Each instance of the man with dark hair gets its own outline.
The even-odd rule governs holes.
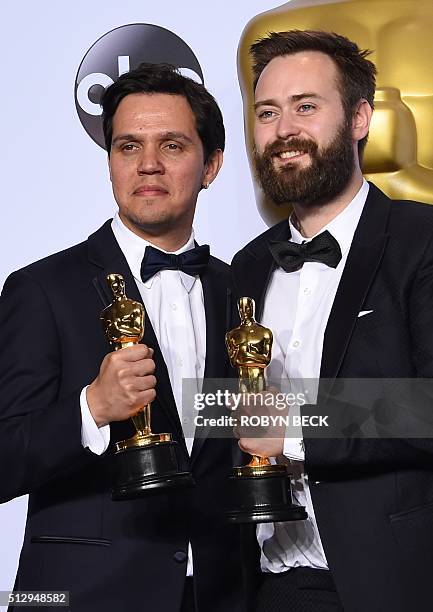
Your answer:
[[[375,67],[354,43],[336,34],[311,31],[274,32],[251,47],[254,66],[255,110],[254,134],[256,175],[265,193],[279,204],[292,204],[293,214],[252,241],[234,257],[232,265],[236,294],[256,299],[257,319],[274,332],[273,357],[267,373],[270,380],[290,379],[298,391],[296,380],[348,378],[371,379],[433,377],[433,209],[415,202],[392,201],[363,178],[359,160],[370,128],[375,84]],[[259,612],[290,610],[364,612],[430,611],[433,537],[430,527],[433,516],[433,441],[414,439],[312,438],[306,428],[286,437],[242,438],[238,443],[245,452],[289,462],[294,476],[294,498],[308,510],[308,521],[260,525],[258,530],[263,578],[255,608]]]
[[[16,583],[16,590],[68,591],[73,612],[145,611],[241,611],[238,530],[224,524],[222,509],[224,480],[233,463],[233,445],[230,439],[191,439],[182,429],[182,380],[225,376],[227,363],[224,341],[229,266],[209,255],[209,247],[195,245],[192,225],[198,193],[215,179],[223,161],[224,125],[218,105],[205,88],[166,65],[144,64],[119,78],[103,95],[103,120],[113,192],[120,211],[84,242],[9,275],[0,300],[0,322],[5,344],[0,358],[1,410],[0,501],[29,493],[28,517]],[[195,487],[171,490],[117,503],[110,499],[110,465],[113,444],[134,434],[130,417],[153,399],[152,431],[171,432],[178,445],[180,468],[193,473]],[[108,273],[124,276],[127,297],[145,305],[146,315],[144,342],[112,353],[98,318],[111,299],[105,279]]]
[[[341,97],[341,101],[346,119],[350,123],[356,107],[361,99],[365,99],[374,110],[374,102],[376,66],[367,58],[370,52],[366,50],[360,50],[356,44],[345,37],[337,34],[330,36],[327,32],[319,31],[306,31],[294,30],[287,32],[275,32],[268,38],[261,39],[251,46],[254,78],[253,85],[255,91],[260,76],[265,67],[273,58],[286,56],[304,51],[315,51],[326,54],[333,59],[337,72],[337,79],[336,83]],[[358,150],[361,155],[367,142],[367,135],[358,141]]]
[[[194,115],[196,129],[203,146],[205,162],[218,149],[224,150],[225,138],[225,132],[221,112],[215,100],[203,86],[191,79],[185,78],[168,64],[154,64],[142,63],[137,70],[128,72],[128,79],[120,79],[105,91],[102,99],[103,111],[103,125],[105,142],[108,153],[110,154],[113,129],[113,118],[119,104],[124,97],[136,93],[144,93],[148,94],[161,93],[182,96],[188,103]]]

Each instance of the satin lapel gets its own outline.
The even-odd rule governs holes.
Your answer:
[[[124,256],[112,232],[110,222],[107,222],[104,226],[89,238],[89,259],[102,268],[93,281],[94,286],[101,300],[101,309],[113,301],[106,280],[106,276],[111,273],[117,273],[123,275],[125,282],[125,293],[128,298],[142,303],[141,295]],[[141,342],[154,349],[154,359],[156,367],[155,374],[157,381],[157,393],[158,401],[165,412],[172,426],[172,432],[178,440],[183,440],[183,433],[173,395],[166,365],[151,323],[146,312],[145,319],[145,329],[143,338]]]
[[[321,378],[333,379],[337,376],[340,369],[361,308],[381,261],[388,237],[386,231],[391,202],[383,193],[370,183],[370,189],[348,256],[330,314],[325,332],[321,366]]]
[[[284,221],[267,231],[264,236],[256,240],[251,244],[245,248],[244,255],[248,257],[247,264],[238,269],[234,263],[234,273],[236,298],[243,297],[250,297],[255,300],[256,308],[256,318],[259,322],[262,317],[266,292],[270,281],[271,276],[276,267],[276,264],[272,256],[268,245],[271,240],[290,240],[290,234],[289,225],[287,221]]]
[[[206,325],[206,355],[203,387],[203,391],[206,392],[206,379],[221,378],[225,376],[228,369],[228,359],[225,347],[225,334],[227,330],[227,304],[228,278],[218,270],[211,260],[206,272],[201,277],[203,290]],[[204,443],[206,432],[202,431],[202,437],[194,439],[191,457],[191,464],[193,464]]]
[[[201,277],[203,288],[205,314],[206,318],[206,353],[205,370],[204,374],[205,378],[216,378],[224,375],[227,356],[225,349],[225,334],[227,330],[227,322],[226,318],[227,308],[227,289],[228,278],[218,272],[210,265],[207,271]]]

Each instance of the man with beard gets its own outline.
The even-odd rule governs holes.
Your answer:
[[[235,256],[232,265],[236,294],[256,299],[257,319],[274,332],[273,358],[267,372],[268,379],[402,378],[431,377],[433,373],[433,209],[420,203],[393,201],[363,179],[360,165],[372,115],[376,70],[367,53],[340,35],[312,31],[290,31],[271,34],[252,45],[255,98],[254,140],[256,173],[266,195],[279,204],[292,204],[293,214],[251,242]],[[260,612],[283,611],[407,612],[431,610],[431,577],[433,569],[433,445],[431,440],[411,439],[309,438],[306,428],[295,437],[240,438],[239,445],[244,452],[290,462],[294,478],[294,499],[308,510],[308,521],[259,525],[262,579],[254,609]]]

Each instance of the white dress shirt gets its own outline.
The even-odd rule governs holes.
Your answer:
[[[316,403],[325,330],[348,254],[369,190],[369,184],[364,180],[360,190],[346,208],[318,233],[328,230],[341,246],[342,259],[335,269],[318,262],[306,262],[300,270],[287,274],[280,266],[273,272],[266,294],[261,323],[273,330],[274,338],[271,362],[266,370],[267,379],[277,381],[288,379],[289,390],[295,394],[308,389],[308,403]],[[257,537],[262,550],[261,559],[262,571],[278,573],[294,567],[305,566],[320,569],[328,568],[317,526],[307,476],[304,470],[304,457],[301,429],[296,435],[292,428],[284,443],[284,454],[290,462],[293,473],[292,483],[294,502],[306,507],[308,517],[307,521],[260,524],[257,529]],[[299,243],[313,239],[305,239],[295,227],[290,218],[291,241]],[[301,379],[308,379],[304,384]]]
[[[197,381],[197,392],[201,391],[199,386],[204,374],[206,350],[206,325],[202,284],[200,278],[188,275],[178,270],[162,270],[144,283],[141,279],[141,265],[146,246],[151,244],[127,228],[116,213],[112,223],[113,233],[126,259],[142,298],[144,306],[153,328],[166,365],[177,409],[182,424],[182,380],[188,379]],[[98,428],[92,417],[87,404],[85,387],[80,396],[82,419],[82,444],[96,454],[100,454],[108,448],[110,435],[110,425]],[[193,231],[188,242],[174,253],[178,254],[194,248],[194,236]],[[192,575],[192,553],[189,545],[187,575]],[[191,453],[193,437],[185,438],[188,452]]]

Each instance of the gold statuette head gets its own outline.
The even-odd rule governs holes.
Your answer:
[[[107,282],[110,288],[114,298],[113,302],[101,312],[101,319],[106,337],[115,350],[136,344],[142,339],[144,332],[144,308],[142,304],[126,297],[125,292],[125,282],[122,275],[115,273],[107,275]]]

